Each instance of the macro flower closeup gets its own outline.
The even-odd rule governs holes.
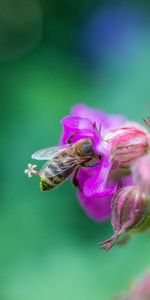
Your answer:
[[[1,168],[0,225],[1,230],[0,267],[1,273],[0,300],[113,300],[123,292],[127,300],[146,300],[133,295],[129,285],[145,270],[150,271],[150,59],[150,0],[141,1],[129,0],[125,1],[51,0],[1,0],[0,5],[0,66],[1,132],[0,164]]]
[[[108,134],[105,135],[105,140],[109,143],[111,150],[111,160],[114,164],[116,167],[116,164],[118,168],[130,169],[131,165],[140,157],[148,153],[148,152],[150,148],[150,137],[144,127],[136,123],[126,123],[125,125],[113,130],[110,130]]]
[[[62,121],[63,131],[61,139],[61,144],[66,144],[69,138],[71,137],[71,142],[74,143],[81,139],[90,138],[93,143],[94,149],[97,153],[101,155],[101,159],[97,166],[92,167],[88,168],[80,168],[77,178],[79,183],[77,190],[79,201],[81,205],[89,216],[97,221],[103,220],[110,217],[111,213],[111,200],[113,196],[117,191],[123,183],[120,182],[120,180],[113,180],[109,175],[112,168],[111,151],[111,144],[105,139],[105,135],[109,134],[110,130],[114,130],[121,127],[127,121],[123,116],[117,115],[110,116],[100,111],[92,109],[82,104],[80,104],[72,108],[72,115],[65,117]]]
[[[79,104],[72,108],[71,115],[64,117],[61,122],[62,126],[62,131],[60,145],[40,150],[31,155],[33,159],[42,160],[47,160],[47,162],[40,171],[34,170],[35,165],[28,164],[28,170],[24,170],[30,178],[34,174],[40,175],[40,186],[42,191],[47,191],[58,186],[62,182],[69,177],[72,181],[77,190],[77,194],[79,202],[86,213],[89,217],[96,221],[101,221],[110,218],[114,232],[111,238],[101,243],[99,246],[107,251],[126,237],[145,230],[150,226],[150,202],[149,198],[150,194],[149,182],[150,150],[150,135],[144,126],[134,122],[130,122],[120,115],[108,115],[101,111],[90,108],[83,104]],[[145,124],[149,127],[149,118],[148,121],[144,120]]]
[[[125,117],[118,115],[114,115],[110,116],[102,112],[88,107],[83,104],[79,104],[72,109],[70,116],[65,117],[62,121],[63,131],[61,139],[61,144],[66,144],[68,140],[73,143],[81,139],[90,138],[92,141],[95,152],[101,156],[99,163],[96,166],[88,168],[80,168],[77,177],[78,181],[77,194],[81,205],[90,217],[97,221],[103,220],[109,218],[111,214],[111,202],[114,195],[118,192],[120,188],[125,186],[124,183],[126,178],[130,178],[130,180],[126,181],[126,185],[131,185],[132,183],[131,167],[138,158],[148,153],[150,148],[150,136],[145,128],[137,123],[130,122],[125,119]]]

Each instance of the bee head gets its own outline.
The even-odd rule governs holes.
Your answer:
[[[80,144],[80,147],[78,148],[79,152],[80,155],[83,156],[92,156],[94,153],[92,142],[89,140],[84,140],[86,141],[82,141]]]
[[[78,155],[85,157],[89,157],[93,160],[95,161],[95,159],[101,160],[102,159],[102,155],[99,154],[99,155],[95,153],[92,142],[89,138],[88,140],[85,140],[80,143],[80,148],[79,146],[77,153],[78,151]]]
[[[93,147],[91,142],[90,141],[86,141],[86,142],[82,144],[81,148],[81,152],[83,152],[85,154],[89,154],[93,152]]]

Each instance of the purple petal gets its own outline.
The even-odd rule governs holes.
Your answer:
[[[97,195],[94,197],[86,197],[84,193],[79,190],[78,193],[79,202],[87,214],[88,216],[97,221],[101,221],[110,218],[111,212],[111,200],[112,196],[107,196],[101,197]]]
[[[111,212],[111,202],[112,198],[117,191],[118,186],[111,182],[107,183],[103,192],[96,192],[91,196],[87,196],[84,192],[83,188],[86,182],[91,179],[91,177],[95,171],[93,171],[97,168],[81,168],[78,174],[79,187],[78,191],[78,195],[79,201],[81,205],[84,209],[88,216],[97,221],[101,221],[110,218]]]
[[[110,129],[115,128],[123,124],[126,121],[123,117],[115,115],[109,116],[102,112],[89,108],[83,104],[79,104],[72,109],[73,116],[69,116],[65,117],[62,121],[63,131],[61,139],[61,144],[66,144],[68,137],[69,139],[72,135],[71,142],[74,143],[79,140],[87,138],[91,139],[96,153],[100,154],[102,158],[99,162],[99,166],[86,168],[81,167],[79,171],[77,176],[78,184],[78,192],[79,200],[82,206],[90,217],[98,221],[103,220],[110,217],[111,207],[110,203],[112,198],[114,194],[120,186],[124,186],[125,182],[121,181],[114,183],[109,175],[112,165],[110,157],[110,153],[109,144],[103,140],[101,133],[105,133]]]
[[[85,118],[78,117],[72,116],[68,116],[64,118],[63,118],[61,122],[63,126],[63,131],[61,139],[61,143],[64,144],[66,143],[67,139],[74,135],[74,137],[71,141],[75,142],[80,139],[87,138],[92,138],[94,134],[94,132],[93,125],[91,121]]]
[[[87,106],[83,104],[79,104],[75,106],[74,106],[71,111],[73,115],[78,116],[83,118],[87,118],[92,121],[92,122],[97,124],[98,128],[101,124],[101,123],[105,123],[106,117],[106,115],[102,112],[95,109],[90,108]]]
[[[108,193],[107,188],[106,190],[106,185],[108,177],[111,167],[111,163],[105,156],[102,162],[99,166],[95,167],[95,171],[93,175],[91,174],[90,178],[88,178],[84,184],[83,189],[84,194],[88,197],[90,197],[98,193],[103,194]],[[110,190],[111,192],[111,189]]]
[[[99,111],[95,109],[90,108],[87,106],[83,104],[79,104],[75,106],[74,106],[71,111],[73,115],[84,118],[88,118],[90,120],[94,123],[94,121],[99,129],[99,127],[100,125],[102,129],[102,133],[104,133],[109,129],[118,127],[122,125],[127,121],[126,118],[120,115],[108,115],[101,111]]]
[[[92,123],[88,118],[82,117],[71,116],[67,116],[63,118],[61,122],[63,126],[67,126],[66,127],[80,130],[87,129],[91,129],[93,128],[93,124]]]

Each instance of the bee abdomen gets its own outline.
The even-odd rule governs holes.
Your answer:
[[[51,189],[51,188],[48,181],[47,181],[45,177],[41,177],[40,180],[40,187],[41,191],[47,191]]]
[[[61,175],[53,177],[50,178],[42,177],[41,176],[40,183],[40,189],[43,191],[48,191],[55,187],[64,181],[65,177]]]
[[[52,189],[53,188],[54,188],[63,182],[72,172],[74,168],[73,167],[64,171],[63,172],[63,168],[64,164],[61,162],[55,161],[53,162],[52,162],[45,168],[42,176],[41,177],[40,183],[40,187],[42,191],[47,191]],[[55,175],[56,174],[58,175]]]
[[[53,162],[53,164],[52,162],[49,166],[48,164],[48,170],[46,171],[50,174],[48,175],[54,174],[59,172],[60,174],[61,170],[61,169],[58,163]]]

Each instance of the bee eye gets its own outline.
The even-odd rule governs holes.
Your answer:
[[[83,153],[91,153],[93,149],[92,148],[92,144],[89,142],[86,143],[82,145],[82,149]]]

